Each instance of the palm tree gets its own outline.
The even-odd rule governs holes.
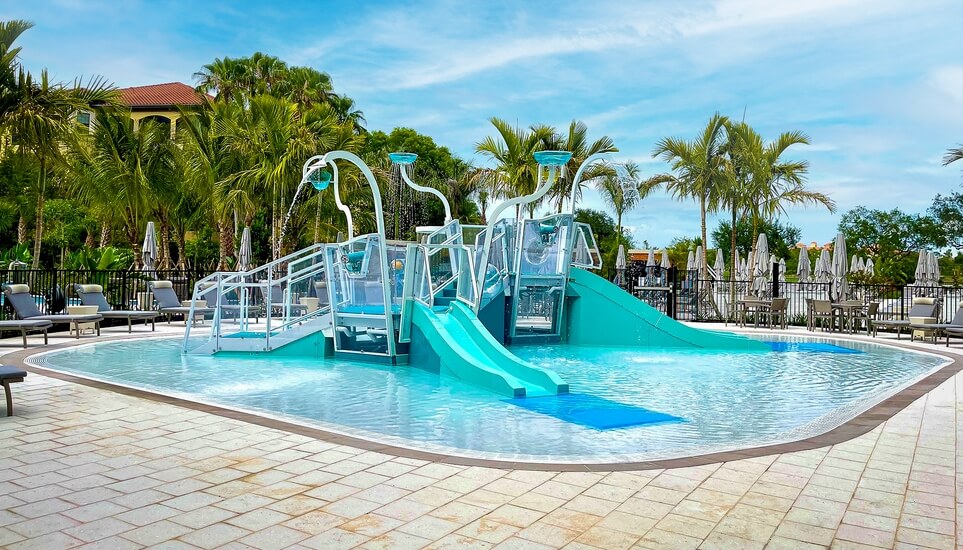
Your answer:
[[[353,99],[349,97],[342,95],[331,94],[327,101],[337,115],[340,122],[344,123],[346,122],[351,124],[357,134],[362,134],[367,131],[365,127],[366,120],[362,111],[358,109]]]
[[[245,87],[247,68],[241,59],[223,58],[216,58],[212,63],[204,65],[201,70],[193,74],[198,83],[196,87],[197,91],[206,93],[215,92],[218,101],[230,101],[236,97],[243,95]]]
[[[21,152],[33,155],[38,162],[39,170],[35,191],[37,199],[36,207],[33,250],[33,268],[39,267],[40,253],[44,227],[44,206],[49,179],[54,168],[63,161],[63,145],[80,127],[73,121],[77,111],[90,108],[92,104],[112,102],[115,96],[114,88],[101,78],[92,78],[86,82],[75,81],[71,86],[51,82],[46,70],[42,71],[39,79],[35,80],[31,74],[20,68],[15,79],[15,87],[4,97],[9,106],[0,118],[0,126],[10,133],[15,145]]]
[[[229,258],[234,254],[233,239],[234,235],[233,216],[234,212],[241,212],[246,227],[252,223],[256,210],[252,198],[241,192],[232,194],[217,184],[238,170],[240,159],[224,146],[222,137],[217,133],[226,121],[238,119],[243,108],[239,102],[233,101],[228,102],[216,101],[195,110],[183,111],[178,127],[179,156],[185,168],[185,182],[199,201],[199,207],[196,212],[208,220],[213,220],[218,235],[219,249],[217,270],[230,269]]]
[[[580,197],[582,189],[581,185],[575,190],[577,197],[570,197],[572,189],[572,179],[583,162],[591,156],[600,153],[619,152],[611,137],[603,136],[593,142],[589,143],[587,126],[583,122],[573,120],[568,127],[568,133],[564,136],[554,132],[551,139],[545,144],[545,149],[549,149],[569,151],[572,155],[561,175],[556,181],[549,193],[550,200],[555,201],[556,213],[561,213],[564,201],[568,199],[576,200]],[[600,167],[594,170],[590,168],[583,176],[583,182],[589,182],[604,174],[604,169]]]
[[[661,176],[655,180],[665,181],[667,190],[677,197],[695,199],[700,207],[701,237],[704,246],[707,241],[706,213],[713,210],[718,201],[718,196],[728,177],[726,173],[726,162],[724,152],[727,117],[716,113],[711,118],[699,136],[693,142],[677,138],[664,138],[658,142],[653,152],[653,157],[659,157],[669,163],[674,174]],[[705,278],[705,268],[699,276]]]
[[[100,202],[112,205],[122,226],[128,243],[135,252],[135,264],[140,267],[141,251],[139,243],[143,226],[154,209],[158,186],[169,177],[172,149],[169,131],[165,125],[151,120],[143,121],[136,131],[128,111],[104,107],[98,113],[97,123],[89,135],[80,135],[71,150],[72,160],[71,164],[77,172],[86,174],[86,177],[70,181],[70,190],[76,197],[89,204]]]
[[[595,179],[595,185],[605,203],[609,205],[615,212],[617,221],[616,244],[623,242],[622,221],[624,214],[634,208],[651,193],[658,183],[650,181],[640,181],[640,168],[635,162],[629,162],[624,165],[625,177],[621,177],[612,166],[604,165],[600,168],[605,170],[605,174]]]
[[[955,148],[949,149],[946,153],[943,158],[943,166],[946,166],[956,161],[963,159],[963,145]]]
[[[513,126],[501,119],[494,117],[489,120],[496,130],[497,135],[487,137],[476,145],[476,151],[490,158],[496,165],[495,169],[498,174],[498,196],[511,198],[526,195],[534,192],[537,181],[537,165],[533,156],[535,152],[543,149],[546,142],[550,141],[553,131],[550,127],[538,125],[527,128]],[[530,215],[537,208],[537,204],[533,203],[529,205]]]
[[[331,100],[333,96],[333,86],[329,75],[310,67],[292,67],[288,71],[280,87],[283,96],[300,105],[308,108],[316,104],[323,103]]]

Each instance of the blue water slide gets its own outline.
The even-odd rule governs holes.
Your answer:
[[[583,269],[572,268],[569,277],[569,295],[573,297],[568,308],[568,318],[566,340],[569,344],[606,346],[675,347],[714,349],[728,349],[744,351],[769,351],[769,346],[763,342],[727,332],[699,329],[676,321],[605,279]]]
[[[452,376],[503,395],[514,397],[533,397],[568,393],[568,384],[552,371],[538,367],[518,358],[496,341],[468,307],[455,301],[446,312],[436,312],[423,304],[415,302],[413,311],[412,363]]]

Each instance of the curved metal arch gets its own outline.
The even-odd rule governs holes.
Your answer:
[[[302,170],[302,184],[307,181],[311,172],[319,170],[327,166],[332,170],[332,181],[333,185],[335,202],[337,207],[345,216],[347,223],[347,231],[349,241],[354,235],[353,220],[351,212],[348,206],[343,203],[340,196],[339,181],[339,174],[338,169],[335,163],[328,163],[324,162],[323,155],[316,155],[309,158],[305,163]]]
[[[385,236],[385,227],[380,190],[375,177],[368,166],[364,162],[361,158],[354,154],[346,151],[331,151],[322,156],[321,162],[330,166],[335,166],[335,160],[345,160],[356,166],[364,175],[373,194],[374,212],[375,210],[377,225],[377,231],[383,239]],[[337,202],[340,204],[340,200],[339,193],[336,191]]]
[[[574,215],[575,209],[578,185],[580,185],[582,176],[588,167],[596,162],[603,161],[609,153],[597,153],[590,156],[579,166],[573,179],[570,198],[570,205],[567,213]]]
[[[557,176],[559,166],[547,166],[547,174],[545,180],[541,181],[542,169],[540,165],[537,172],[538,184],[533,193],[507,200],[495,207],[489,219],[485,232],[485,238],[481,260],[476,267],[479,271],[478,277],[484,277],[482,270],[487,268],[494,232],[494,228],[501,214],[507,209],[517,205],[521,206],[539,200],[549,191]],[[476,299],[474,310],[477,312],[481,305],[481,294]]]
[[[434,195],[442,202],[445,212],[445,218],[444,223],[446,224],[452,219],[450,206],[448,201],[442,192],[434,188],[420,185],[413,182],[408,175],[405,167],[410,165],[398,163],[402,180],[410,187],[414,190]]]

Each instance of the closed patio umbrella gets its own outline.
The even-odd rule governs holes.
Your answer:
[[[715,273],[715,280],[720,281],[724,280],[725,265],[723,253],[720,249],[716,249],[715,260],[714,264],[713,269]]]
[[[848,294],[848,285],[847,276],[848,270],[846,244],[844,234],[838,233],[834,243],[831,264],[831,269],[833,280],[833,291],[830,293],[838,300],[845,299]]]
[[[927,273],[928,255],[927,251],[920,249],[918,259],[914,275],[914,286],[926,286],[927,282]]]
[[[662,251],[660,266],[663,270],[668,270],[671,266],[669,258],[668,250],[664,248]]]
[[[157,247],[155,227],[154,222],[147,222],[144,241],[142,247],[142,271],[149,272],[154,272],[154,263],[157,258]]]
[[[867,258],[864,267],[864,271],[867,275],[871,276],[875,276],[875,267],[872,258]]]
[[[694,251],[690,250],[687,257],[686,270],[691,271],[697,269],[695,262],[695,258]]]
[[[760,295],[766,291],[771,270],[770,255],[767,237],[765,233],[760,233],[757,240],[754,259],[752,269],[752,288]]]
[[[935,252],[929,252],[929,264],[928,273],[931,286],[939,286],[941,274],[940,272],[939,259]]]
[[[780,280],[783,281],[785,280],[785,276],[787,269],[786,263],[785,259],[781,258],[780,258],[778,262],[779,266],[779,270]]]
[[[829,283],[831,279],[830,255],[827,249],[822,249],[814,270],[814,280],[818,283]]]
[[[696,269],[701,273],[702,268],[706,265],[706,260],[704,251],[702,246],[700,245],[696,248],[695,257],[695,263]]]
[[[854,254],[851,258],[849,272],[858,272],[859,270],[859,259],[858,255]]]
[[[243,230],[238,253],[237,271],[246,271],[251,267],[252,257],[251,232],[249,227],[245,227]]]
[[[862,257],[858,257],[858,259],[855,271],[857,272],[864,273],[865,271],[865,265],[864,261]]]
[[[806,283],[811,282],[812,274],[811,264],[807,248],[799,248],[799,259],[797,267],[797,274],[799,282]]]
[[[615,264],[616,272],[616,276],[613,282],[617,285],[622,286],[624,283],[624,274],[626,267],[626,262],[625,249],[623,244],[620,244],[618,250]]]

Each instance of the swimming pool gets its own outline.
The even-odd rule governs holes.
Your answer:
[[[752,352],[581,347],[564,345],[513,347],[512,352],[536,364],[552,368],[570,383],[574,396],[664,414],[660,422],[604,430],[568,420],[545,410],[535,410],[468,384],[411,367],[395,367],[336,360],[259,356],[181,356],[180,340],[158,338],[115,341],[80,346],[39,355],[29,360],[41,367],[221,405],[265,413],[349,435],[417,449],[504,460],[584,462],[628,462],[679,457],[797,440],[819,434],[839,425],[888,396],[945,365],[946,358],[888,346],[859,342],[793,337],[767,337],[779,341],[771,352]]]

